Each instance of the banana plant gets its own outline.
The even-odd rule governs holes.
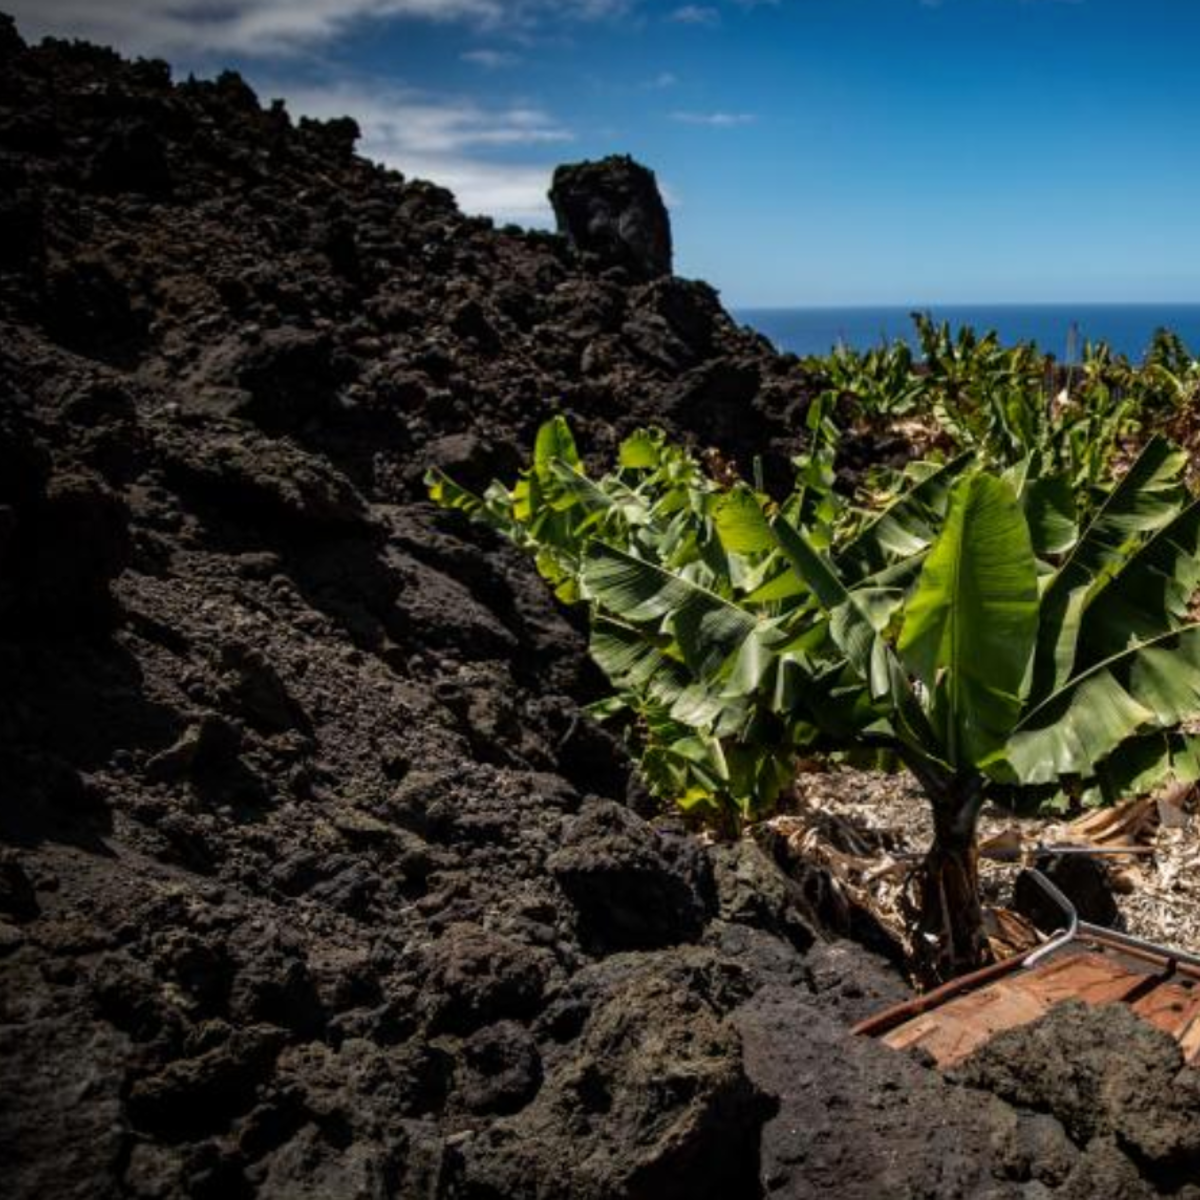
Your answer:
[[[1143,369],[1137,381],[1142,393],[1144,403],[1168,409],[1178,409],[1193,406],[1200,391],[1200,361],[1194,358],[1178,335],[1164,329],[1157,329],[1143,363]]]
[[[1200,502],[1189,503],[1180,479],[1185,456],[1154,438],[1117,485],[1113,486],[1064,561],[1054,568],[1038,558],[1025,509],[1013,481],[976,470],[955,483],[944,523],[903,606],[895,641],[881,637],[824,561],[803,546],[803,534],[777,521],[775,534],[829,614],[843,613],[839,643],[866,690],[889,710],[885,735],[921,782],[932,804],[936,837],[921,872],[917,949],[927,954],[926,975],[942,978],[980,963],[986,954],[978,903],[975,837],[979,813],[988,795],[1015,789],[1136,777],[1143,786],[1170,770],[1194,770],[1194,750],[1176,732],[1200,714],[1200,628],[1189,616],[1200,579]]]
[[[621,445],[616,470],[596,480],[586,475],[566,422],[556,417],[539,430],[532,464],[510,489],[498,483],[477,497],[435,470],[426,477],[431,496],[439,504],[492,524],[534,555],[538,569],[565,603],[587,603],[591,614],[591,654],[613,684],[616,693],[594,705],[595,716],[627,718],[646,781],[654,793],[717,822],[752,819],[770,811],[793,777],[796,755],[806,748],[838,748],[867,714],[828,631],[828,623],[772,534],[770,520],[777,515],[825,549],[837,541],[836,560],[880,621],[896,607],[934,536],[954,479],[970,465],[967,456],[914,473],[910,487],[879,512],[851,514],[837,497],[822,446],[829,436],[822,408],[811,410],[812,450],[798,465],[796,489],[778,505],[746,483],[723,483],[709,476],[692,455],[668,444],[660,431],[638,431]]]
[[[510,491],[497,484],[479,499],[435,475],[429,478],[434,499],[496,523],[527,548],[563,598],[590,606],[593,655],[618,690],[603,711],[621,708],[635,717],[641,765],[653,789],[690,809],[751,818],[769,809],[791,777],[797,754],[812,749],[887,749],[911,769],[931,801],[936,838],[918,875],[919,915],[915,941],[926,977],[941,978],[979,964],[987,954],[978,899],[975,839],[979,813],[988,796],[1034,789],[1109,787],[1121,779],[1145,781],[1195,758],[1178,731],[1200,713],[1200,628],[1189,618],[1200,579],[1200,509],[1179,483],[1185,456],[1155,438],[1082,524],[1055,513],[1027,468],[996,475],[969,454],[925,473],[883,512],[851,524],[807,526],[806,482],[780,504],[744,484],[720,485],[659,434],[641,433],[622,446],[619,470],[596,481],[587,478],[565,424],[553,423],[540,433],[534,464]]]
[[[847,397],[864,417],[903,417],[920,408],[924,400],[924,376],[916,370],[911,349],[903,340],[864,351],[858,351],[846,346],[838,346],[829,356],[809,358],[805,363],[806,370],[824,382],[828,394],[837,402]]]

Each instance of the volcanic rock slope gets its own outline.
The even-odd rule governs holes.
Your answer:
[[[546,415],[565,411],[593,456],[647,420],[742,460],[760,450],[776,470],[794,445],[806,398],[794,365],[728,319],[710,288],[667,275],[654,212],[616,213],[618,255],[605,231],[604,170],[560,177],[601,197],[559,196],[583,215],[575,243],[462,217],[448,193],[356,159],[352,121],[294,124],[279,104],[264,108],[236,75],[172,86],[166,66],[62,41],[27,48],[6,19],[0,23],[0,1182],[5,1196],[435,1197],[1078,1196],[1186,1189],[1196,1167],[1194,1092],[1154,1109],[1180,1071],[1165,1038],[1128,1059],[1129,1031],[1077,1017],[1092,1045],[1091,1074],[1057,1100],[1052,1079],[1021,1079],[1011,1054],[980,1063],[957,1083],[848,1035],[845,1022],[903,994],[893,974],[856,946],[819,937],[800,890],[752,845],[704,847],[641,806],[619,746],[579,712],[598,687],[580,632],[514,551],[424,502],[420,476],[433,463],[474,485],[517,467]],[[1136,1120],[1083,1107],[1114,1075],[1154,1085]]]

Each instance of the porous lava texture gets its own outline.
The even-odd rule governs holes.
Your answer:
[[[725,315],[712,288],[460,214],[448,192],[357,159],[353,120],[294,124],[281,104],[262,105],[237,75],[173,85],[167,66],[72,42],[25,47],[11,22],[0,20],[0,1186],[7,1197],[529,1198],[978,1197],[1197,1195],[1196,1085],[1158,1041],[1102,1014],[1053,1042],[1088,1054],[1077,1088],[992,1056],[953,1081],[847,1033],[848,1023],[904,994],[890,967],[814,922],[797,887],[752,843],[705,846],[639,800],[619,744],[580,712],[599,687],[576,616],[559,608],[519,554],[423,500],[421,475],[432,464],[475,486],[518,467],[544,417],[565,411],[593,459],[648,420],[742,464],[755,452],[782,478],[808,401],[797,366]]]

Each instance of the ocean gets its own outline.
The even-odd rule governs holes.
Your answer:
[[[979,334],[995,329],[1004,345],[1027,340],[1064,362],[1076,360],[1086,340],[1108,342],[1116,352],[1140,362],[1156,328],[1165,327],[1178,333],[1194,354],[1200,354],[1200,304],[1035,304],[845,307],[764,308],[735,310],[735,318],[765,335],[781,350],[803,355],[825,355],[840,344],[862,351],[901,337],[915,347],[915,335],[910,313],[915,309],[929,312],[937,322],[948,321],[954,329],[971,324]]]

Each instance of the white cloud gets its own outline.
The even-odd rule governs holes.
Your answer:
[[[551,218],[546,195],[554,163],[512,163],[486,158],[487,153],[569,143],[574,134],[537,108],[518,105],[488,110],[468,99],[435,97],[406,89],[374,87],[360,82],[322,88],[287,88],[289,112],[325,119],[348,114],[357,120],[363,133],[358,148],[363,155],[402,171],[407,177],[427,179],[453,191],[464,211],[530,224],[547,224]]]
[[[521,61],[520,57],[513,52],[488,48],[479,48],[465,52],[460,55],[461,60],[481,67],[488,70],[494,70],[517,66]]]
[[[395,166],[405,171],[406,177],[427,179],[451,190],[465,213],[492,216],[499,222],[542,227],[553,226],[553,215],[547,198],[554,165],[513,165],[456,157],[424,158],[418,155],[406,155]]]
[[[673,73],[668,71],[664,71],[645,82],[644,86],[647,88],[657,90],[667,89],[676,86],[679,82],[679,78]]]
[[[707,113],[687,112],[674,112],[670,114],[672,120],[687,124],[717,128],[728,128],[747,125],[753,123],[757,118],[755,114],[747,113],[735,113],[720,111]]]
[[[710,6],[700,6],[692,4],[687,4],[673,10],[669,15],[669,19],[677,23],[700,26],[713,27],[720,23],[720,11]]]
[[[378,88],[363,84],[343,84],[326,87],[292,87],[287,94],[288,109],[294,114],[325,118],[351,114],[363,130],[363,145],[381,146],[391,151],[412,151],[427,154],[454,152],[469,148],[559,143],[572,141],[573,134],[538,109],[519,105],[490,111],[468,99],[445,99],[402,88]]]
[[[397,19],[468,22],[479,27],[505,30],[527,28],[547,19],[592,20],[621,14],[634,0],[120,0],[117,4],[100,0],[3,0],[4,10],[13,14],[25,36],[51,35],[86,38],[115,45],[122,51],[189,58],[220,52],[266,57],[291,55],[329,43],[356,24],[370,20]]]
[[[497,0],[189,0],[123,0],[119,3],[104,3],[93,0],[6,0],[6,4],[24,31],[94,39],[115,44],[122,50],[171,55],[198,55],[214,51],[278,56],[329,42],[356,21],[372,18],[405,17],[432,20],[491,20],[499,14]]]

